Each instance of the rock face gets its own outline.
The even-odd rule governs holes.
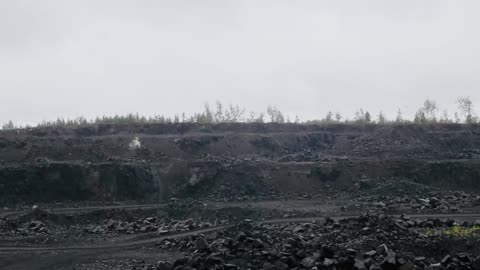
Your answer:
[[[11,131],[0,131],[0,205],[65,201],[113,201],[136,200],[153,202],[164,201],[174,197],[191,197],[220,200],[237,200],[268,199],[280,196],[314,196],[332,189],[357,186],[359,191],[368,191],[375,188],[379,182],[388,179],[400,180],[405,179],[426,185],[471,191],[480,191],[480,182],[476,180],[480,175],[480,137],[476,126],[448,125],[390,125],[386,126],[271,124],[195,124],[180,123],[152,125],[108,125],[90,126],[74,129],[52,127]],[[428,204],[419,202],[421,206],[435,209],[449,207],[431,197]]]

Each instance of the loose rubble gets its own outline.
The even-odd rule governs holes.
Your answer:
[[[401,270],[420,269],[480,269],[480,238],[442,235],[441,231],[457,225],[454,221],[428,220],[413,220],[403,215],[399,220],[381,216],[363,215],[356,218],[338,220],[327,219],[325,223],[283,224],[263,224],[243,223],[237,227],[209,235],[202,235],[185,239],[168,239],[156,244],[160,250],[178,249],[186,253],[185,257],[169,262],[159,262],[155,265],[145,265],[146,269],[279,269],[397,269]],[[476,225],[466,222],[460,225],[468,229]],[[449,250],[448,243],[457,243],[455,250]],[[430,234],[433,229],[437,230],[438,234]]]

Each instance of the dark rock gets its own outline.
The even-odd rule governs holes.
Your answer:
[[[347,249],[346,252],[347,255],[355,256],[357,253],[357,251],[353,249]]]
[[[238,231],[237,237],[237,241],[241,242],[245,240],[247,237],[246,233],[242,231],[240,231],[239,233]]]
[[[355,263],[353,269],[358,270],[367,270],[367,268],[364,260],[356,259],[355,258]]]
[[[476,257],[476,258],[472,260],[472,266],[474,270],[480,270],[480,256]]]
[[[225,264],[224,266],[223,264],[223,269],[226,270],[237,270],[238,268],[239,267],[233,264]]]
[[[400,270],[413,270],[415,267],[414,263],[410,261],[408,261],[406,262],[401,264],[397,269]]]
[[[415,257],[414,260],[416,262],[421,262],[426,260],[426,257],[421,256],[419,257]]]
[[[159,261],[157,264],[156,270],[171,270],[173,266],[172,265],[171,263],[163,261]]]
[[[301,265],[302,265],[308,269],[312,268],[315,264],[316,261],[315,258],[311,257],[307,257],[305,258],[301,261]]]
[[[447,269],[440,263],[436,263],[438,264],[432,264],[427,267],[428,270],[443,270]]]
[[[307,254],[306,250],[304,249],[300,249],[296,254],[297,257],[301,259],[305,258]]]
[[[387,255],[389,250],[387,246],[385,244],[381,244],[383,245],[378,246],[376,250],[376,251],[378,254]]]
[[[382,269],[385,270],[395,270],[397,262],[396,261],[396,253],[390,250],[386,252],[388,253],[387,254],[385,258],[381,264]]]
[[[305,230],[303,226],[300,225],[298,226],[293,229],[293,233],[300,233],[305,231],[303,230]]]
[[[258,239],[254,239],[252,243],[253,247],[258,248],[263,248],[264,246],[264,244],[262,240],[257,238]]]
[[[276,261],[274,267],[275,265],[275,269],[278,270],[287,270],[289,269],[288,265],[280,261]]]
[[[328,267],[330,267],[337,264],[337,261],[333,259],[327,258],[326,257],[323,263],[323,266]]]
[[[450,263],[452,259],[451,259],[450,255],[446,255],[441,261],[441,265],[442,263],[445,267],[446,266]]]
[[[201,250],[205,250],[209,248],[208,242],[203,237],[199,237],[196,241],[195,244],[197,249]]]
[[[328,258],[330,259],[334,257],[335,253],[335,252],[332,247],[327,246],[325,246],[321,248],[320,253],[320,257],[323,258]]]
[[[180,258],[178,259],[174,262],[173,267],[176,268],[177,266],[181,266],[186,265],[188,264],[189,260],[188,258]]]
[[[265,262],[263,265],[263,269],[266,270],[275,270],[276,268],[273,264],[269,262]]]
[[[221,258],[212,256],[208,256],[205,261],[206,264],[209,265],[223,265],[223,260]]]
[[[467,254],[465,253],[461,253],[457,255],[457,257],[460,261],[465,262],[470,262],[471,260],[470,256]]]
[[[43,223],[40,221],[33,221],[29,223],[28,228],[33,231],[38,231],[45,227],[44,223]]]
[[[118,226],[118,222],[115,221],[111,219],[107,222],[106,227],[111,230],[112,229],[113,229]]]
[[[353,269],[355,264],[355,258],[353,256],[349,256],[347,257],[339,258],[338,261],[338,268],[343,269]]]

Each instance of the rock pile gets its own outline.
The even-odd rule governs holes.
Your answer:
[[[413,212],[427,212],[446,213],[457,212],[471,208],[480,206],[480,196],[468,194],[468,193],[460,191],[444,191],[440,192],[432,192],[421,194],[415,196],[411,195],[396,195],[392,194],[386,195],[365,195],[355,200],[357,208],[370,209],[378,209],[387,211],[404,210],[402,211],[409,210]]]
[[[448,236],[440,232],[457,225],[454,221],[428,220],[413,220],[404,216],[398,220],[382,216],[365,215],[355,218],[336,221],[328,218],[325,223],[285,224],[260,224],[244,223],[236,227],[210,235],[203,235],[186,239],[168,239],[157,244],[160,249],[182,250],[187,256],[170,262],[160,262],[150,269],[174,269],[178,270],[209,269],[285,269],[347,269],[370,270],[383,269],[387,270],[438,269],[480,269],[480,239],[466,236]],[[475,224],[465,223],[460,225],[465,228],[472,228]],[[455,243],[455,250],[449,248],[450,243]]]
[[[137,233],[155,232],[159,234],[164,234],[188,231],[220,225],[221,221],[216,223],[204,222],[192,219],[182,220],[166,220],[154,217],[149,217],[144,219],[133,222],[119,221],[110,219],[101,225],[88,225],[84,230],[85,232],[94,234],[117,233],[126,233],[130,234]]]

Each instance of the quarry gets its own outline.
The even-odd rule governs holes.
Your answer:
[[[476,124],[329,124],[322,125],[266,123],[172,123],[168,124],[104,124],[73,128],[49,127],[0,131],[0,269],[310,269],[480,269],[480,130]]]

